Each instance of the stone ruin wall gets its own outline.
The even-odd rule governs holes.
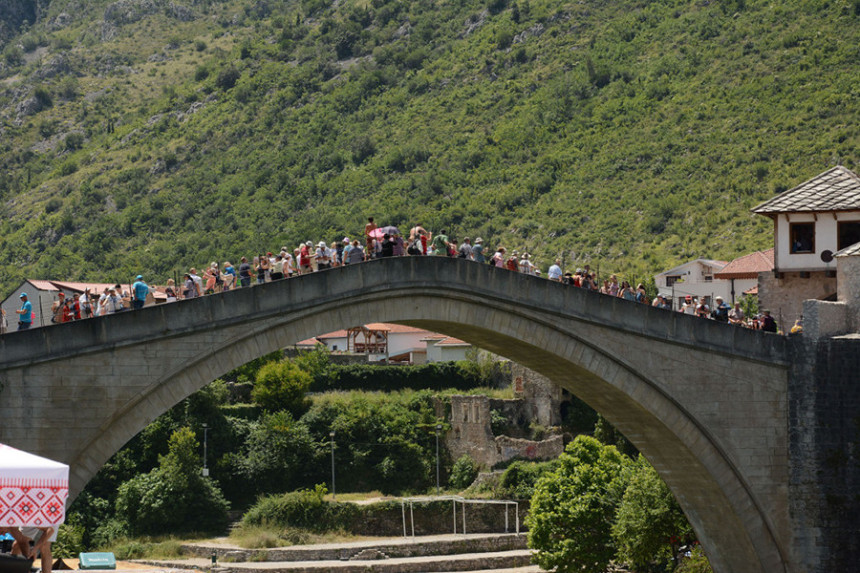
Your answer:
[[[547,439],[538,441],[505,436],[493,436],[491,422],[491,410],[498,410],[510,421],[522,426],[532,422],[547,426],[558,426],[561,421],[561,411],[562,391],[548,379],[518,365],[512,365],[513,378],[518,399],[512,400],[491,399],[486,396],[451,396],[451,428],[446,437],[446,445],[454,461],[467,454],[481,466],[490,468],[498,463],[518,457],[536,460],[557,458],[564,450],[564,441],[562,435],[553,435]]]
[[[782,331],[788,332],[803,312],[803,301],[809,299],[823,299],[833,295],[837,289],[837,279],[833,277],[826,277],[823,272],[812,272],[808,278],[801,278],[799,272],[787,272],[781,273],[782,278],[775,278],[773,272],[759,273],[758,279],[759,305],[760,309],[768,309]]]

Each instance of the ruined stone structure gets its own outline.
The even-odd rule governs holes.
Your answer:
[[[566,399],[562,388],[544,376],[519,364],[515,364],[510,366],[513,381],[515,394],[525,400],[526,416],[529,421],[533,421],[543,426],[558,426],[562,423],[561,414],[561,403]]]
[[[446,437],[446,446],[454,460],[466,454],[485,468],[491,468],[498,463],[518,457],[528,459],[554,459],[562,453],[564,446],[562,435],[552,436],[545,440],[537,441],[505,436],[494,436],[491,427],[491,407],[496,401],[482,395],[469,396],[458,395],[451,397],[451,428]],[[524,402],[516,406],[528,406]]]
[[[600,412],[648,458],[677,497],[717,573],[832,572],[831,563],[860,563],[856,542],[860,498],[846,494],[845,478],[856,493],[857,442],[855,385],[860,340],[776,336],[670,312],[522,274],[446,257],[396,257],[340,268],[221,294],[47,328],[6,334],[0,338],[0,442],[70,464],[72,496],[80,491],[111,455],[161,413],[221,375],[250,360],[344,325],[384,321],[411,325],[454,336],[526,366],[558,384]],[[819,505],[829,499],[838,516]]]

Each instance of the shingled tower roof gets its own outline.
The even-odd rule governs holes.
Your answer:
[[[860,177],[850,170],[842,166],[836,166],[781,194],[754,207],[751,212],[766,215],[795,212],[820,212],[833,211],[860,210]]]

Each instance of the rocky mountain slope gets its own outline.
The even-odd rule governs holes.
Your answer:
[[[7,34],[0,66],[0,245],[3,289],[24,277],[111,280],[144,271],[161,283],[177,269],[312,240],[332,241],[359,234],[368,214],[385,224],[425,226],[533,252],[544,267],[554,258],[639,277],[693,257],[729,258],[771,244],[768,222],[749,214],[751,206],[839,162],[856,170],[860,157],[857,121],[860,0],[703,1],[393,0],[54,0],[43,5],[16,0],[0,8]]]

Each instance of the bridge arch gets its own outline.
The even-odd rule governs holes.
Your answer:
[[[783,571],[786,567],[785,462],[771,455],[763,468],[755,458],[757,451],[784,445],[785,350],[775,338],[718,325],[482,265],[440,258],[405,258],[359,265],[186,302],[0,338],[3,397],[16,404],[9,390],[20,390],[25,403],[31,385],[64,389],[74,400],[109,404],[100,418],[95,408],[90,426],[65,441],[62,453],[46,429],[56,418],[17,434],[4,426],[1,440],[70,462],[74,489],[78,492],[114,452],[163,412],[214,379],[252,359],[307,338],[348,325],[382,321],[407,324],[449,334],[509,358],[539,372],[586,401],[610,420],[645,454],[676,495],[718,571]],[[762,418],[753,421],[744,409],[737,425],[723,423],[735,402],[754,400]],[[32,358],[33,346],[47,350],[39,359]],[[58,415],[47,410],[29,412],[36,417]],[[0,414],[14,414],[3,404]]]

